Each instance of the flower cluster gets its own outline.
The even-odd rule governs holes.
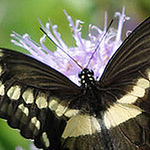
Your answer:
[[[129,18],[125,16],[125,10],[123,7],[122,13],[117,12],[115,13],[115,17],[119,17],[118,28],[116,29],[110,28],[106,34],[107,26],[107,13],[105,16],[105,22],[104,29],[102,30],[96,26],[89,25],[89,28],[88,39],[82,38],[81,34],[83,22],[81,20],[77,20],[73,22],[72,18],[64,11],[66,15],[69,22],[70,27],[73,32],[73,37],[75,41],[76,45],[75,47],[68,47],[62,39],[60,34],[57,30],[57,25],[52,25],[52,23],[46,23],[46,27],[40,22],[41,25],[43,29],[46,33],[49,38],[57,45],[56,50],[52,53],[44,44],[44,42],[46,37],[45,33],[42,38],[41,36],[40,43],[39,45],[34,41],[33,41],[28,34],[23,34],[25,35],[21,36],[15,32],[14,31],[11,35],[14,39],[10,40],[16,45],[26,49],[27,50],[28,50],[31,56],[59,71],[65,75],[78,85],[78,78],[77,74],[81,71],[81,68],[71,59],[67,56],[69,55],[82,66],[83,66],[83,69],[89,63],[88,69],[89,68],[93,70],[95,74],[95,77],[100,77],[107,63],[111,57],[120,45],[122,42],[121,38],[122,28],[125,21],[125,20],[130,19]],[[97,48],[96,52],[93,56],[90,62],[90,64],[89,62],[90,58],[95,50]],[[66,53],[65,53],[61,50],[63,49]],[[68,55],[65,54],[67,53]]]

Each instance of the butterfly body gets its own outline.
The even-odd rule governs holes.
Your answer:
[[[75,84],[60,72],[26,55],[2,48],[0,51],[0,117],[6,119],[11,127],[20,129],[21,134],[26,138],[33,139],[36,146],[45,150],[127,150],[150,150],[150,90],[150,18],[148,18],[132,32],[109,61],[99,81],[94,78],[94,72],[87,68],[84,68],[79,75],[81,86]]]

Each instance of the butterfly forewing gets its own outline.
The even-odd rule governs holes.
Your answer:
[[[115,54],[113,56],[107,65],[102,76],[100,80],[103,84],[108,84],[114,81],[118,80],[118,78],[122,77],[123,79],[125,78],[129,78],[125,75],[129,75],[132,74],[130,78],[136,78],[136,76],[134,73],[138,72],[142,68],[147,65],[148,66],[149,65],[150,57],[150,18],[147,18],[144,22],[137,27],[122,44]]]
[[[0,117],[7,119],[10,126],[21,130],[21,133],[24,137],[34,139],[36,146],[43,148],[53,148],[60,147],[60,137],[64,129],[66,122],[61,117],[68,118],[68,105],[76,96],[81,94],[78,86],[73,83],[67,78],[63,75],[50,67],[34,59],[17,52],[4,49],[0,49],[0,69],[1,73],[0,82]]]

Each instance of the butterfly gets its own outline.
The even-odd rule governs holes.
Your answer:
[[[150,17],[144,21],[129,35],[109,61],[101,77],[98,81],[94,78],[94,72],[88,68],[84,68],[79,74],[79,78],[81,82],[81,86],[76,85],[64,75],[58,71],[35,59],[21,53],[2,48],[0,50],[0,117],[7,120],[8,123],[11,127],[19,129],[22,136],[26,138],[33,139],[36,147],[46,150],[150,150]]]

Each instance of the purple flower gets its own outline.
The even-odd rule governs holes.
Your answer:
[[[76,43],[76,47],[68,47],[63,40],[62,41],[61,35],[57,30],[57,25],[52,25],[52,22],[46,23],[45,27],[40,21],[40,23],[43,29],[47,34],[58,46],[54,52],[51,52],[44,44],[44,40],[45,42],[46,35],[43,35],[40,40],[40,44],[38,44],[34,41],[32,40],[28,34],[23,34],[25,35],[21,36],[15,32],[14,32],[10,35],[14,38],[11,42],[29,51],[31,56],[59,71],[65,75],[78,85],[78,73],[82,69],[71,59],[58,47],[61,47],[68,54],[80,64],[84,69],[88,63],[91,56],[98,45],[100,45],[99,46],[90,63],[89,64],[88,68],[92,69],[95,73],[95,77],[100,77],[101,76],[106,65],[111,57],[120,45],[122,43],[121,38],[123,23],[129,18],[125,16],[125,10],[123,7],[122,13],[117,12],[115,13],[115,17],[119,17],[118,28],[116,29],[110,28],[108,32],[104,37],[105,32],[106,34],[107,22],[107,14],[105,14],[105,22],[104,29],[102,30],[96,26],[89,25],[89,28],[88,39],[83,38],[81,34],[82,34],[82,24],[85,23],[80,20],[76,20],[74,23],[72,19],[65,11],[64,11],[67,18],[69,22],[70,27],[73,32],[73,37]]]

